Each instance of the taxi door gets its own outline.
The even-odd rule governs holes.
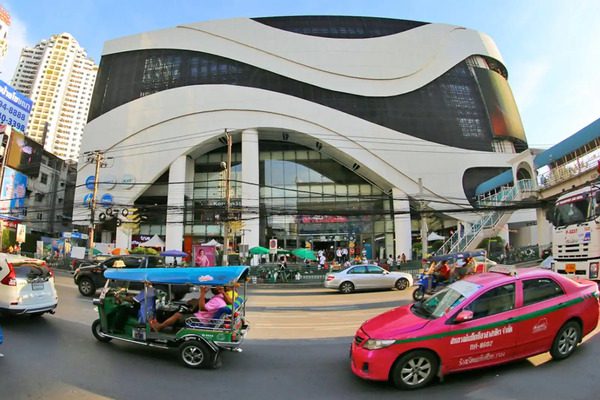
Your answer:
[[[518,339],[518,346],[516,350],[521,357],[548,351],[558,330],[567,318],[568,308],[554,307],[565,300],[565,294],[561,286],[555,281],[547,276],[536,278],[526,279],[521,282],[522,288],[522,299],[517,299],[517,303],[522,303],[519,314],[524,317],[517,323]]]
[[[456,332],[449,336],[445,366],[448,371],[476,368],[495,364],[514,358],[514,349],[517,343],[517,335],[511,317],[511,312],[515,307],[515,282],[492,288],[482,293],[461,309],[473,311],[473,320],[451,324],[451,331]]]

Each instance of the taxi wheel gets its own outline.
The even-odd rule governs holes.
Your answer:
[[[404,290],[408,288],[409,284],[408,280],[404,278],[403,278],[396,280],[395,286],[397,290]]]
[[[98,319],[93,322],[92,327],[92,332],[94,336],[98,341],[103,342],[109,342],[113,339],[112,338],[105,336],[103,332],[102,333],[101,323],[100,319]]]
[[[92,297],[95,293],[96,292],[96,288],[93,281],[90,278],[84,277],[79,280],[78,285],[79,292],[84,296],[88,297]]]
[[[423,287],[422,286],[418,286],[414,291],[412,296],[415,301],[421,301],[424,299],[425,295],[425,291]]]
[[[391,379],[394,385],[398,388],[411,390],[420,388],[430,383],[437,373],[439,363],[437,357],[431,352],[423,350],[416,350],[408,353],[401,357],[395,364],[392,371]]]
[[[344,294],[348,294],[354,292],[355,288],[353,283],[348,281],[341,283],[339,287],[339,291]]]
[[[193,368],[205,368],[209,366],[212,357],[212,353],[206,344],[198,340],[191,340],[183,343],[179,346],[180,359],[186,367]]]
[[[569,321],[561,327],[554,340],[550,352],[551,356],[556,360],[561,360],[567,358],[575,351],[578,344],[581,340],[581,327],[576,321]]]

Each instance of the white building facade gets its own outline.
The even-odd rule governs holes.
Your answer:
[[[98,67],[70,33],[62,33],[42,41],[33,47],[23,49],[12,82],[13,87],[32,99],[34,105],[30,116],[26,134],[43,145],[46,150],[66,160],[77,161],[81,146],[81,139],[86,122]]]
[[[103,149],[107,158],[112,157],[100,171],[98,200],[105,195],[104,208],[140,208],[148,216],[139,233],[165,235],[168,249],[214,240],[222,241],[226,184],[221,164],[227,161],[226,135],[233,137],[230,217],[236,221],[232,242],[266,246],[275,237],[280,247],[326,249],[345,247],[358,251],[367,250],[372,258],[404,253],[410,258],[413,240],[418,236],[420,211],[427,209],[456,226],[457,211],[469,210],[476,185],[509,168],[508,160],[528,145],[507,79],[507,70],[493,41],[487,35],[457,26],[380,18],[310,16],[239,19],[198,23],[116,39],[105,44],[81,151]],[[90,190],[84,183],[94,176],[95,166],[81,157],[73,220],[89,219]],[[117,228],[117,246],[127,246],[131,230]]]

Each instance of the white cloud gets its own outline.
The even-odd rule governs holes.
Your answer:
[[[11,81],[23,47],[31,46],[28,42],[26,25],[11,13],[11,19],[12,21],[7,35],[8,45],[8,51],[6,56],[0,66],[0,79],[8,83]]]

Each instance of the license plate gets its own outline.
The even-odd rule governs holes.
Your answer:
[[[566,273],[575,273],[576,271],[576,264],[566,264],[566,265],[565,269]]]
[[[44,283],[41,283],[35,282],[33,283],[32,284],[32,290],[43,290],[44,288]]]

